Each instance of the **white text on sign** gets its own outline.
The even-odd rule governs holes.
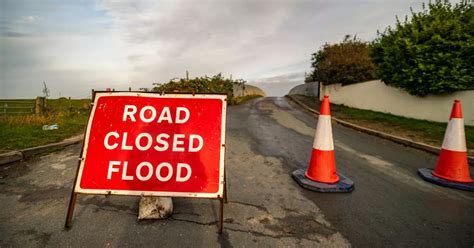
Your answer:
[[[201,135],[195,134],[172,134],[162,133],[154,136],[145,132],[139,134],[133,139],[129,141],[128,132],[119,133],[115,131],[111,131],[106,134],[103,141],[104,147],[108,150],[113,150],[117,149],[125,151],[130,151],[136,149],[140,151],[147,151],[152,149],[158,152],[162,152],[170,150],[173,152],[198,152],[204,147],[204,141]],[[191,166],[185,163],[177,163],[175,172],[171,163],[163,162],[154,165],[150,162],[144,161],[138,164],[134,172],[128,171],[128,161],[109,161],[107,176],[107,180],[111,180],[114,175],[119,176],[124,181],[137,179],[141,181],[147,181],[153,178],[165,183],[174,177],[176,182],[185,182],[191,178],[192,172]],[[189,119],[190,113],[189,109],[182,107],[177,107],[173,114],[169,107],[163,107],[160,111],[152,106],[145,106],[140,109],[133,105],[125,105],[122,118],[122,122],[140,122],[149,123],[154,122],[158,123],[179,124],[185,124]]]

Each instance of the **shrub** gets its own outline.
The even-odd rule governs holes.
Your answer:
[[[227,94],[228,101],[231,102],[233,97],[233,85],[236,83],[245,83],[245,81],[239,79],[239,80],[226,79],[220,74],[210,77],[197,77],[193,79],[186,79],[172,80],[167,83],[163,84],[156,84],[152,91],[159,92],[173,92],[196,93],[222,93]]]
[[[394,28],[389,27],[382,33],[378,33],[378,37],[371,45],[371,55],[377,67],[377,74],[386,84],[405,89],[411,94],[421,96],[432,94],[441,94],[469,88],[474,86],[474,9],[471,1],[463,1],[453,6],[447,1],[438,1],[428,4],[428,9],[423,4],[423,10],[417,14],[412,11],[410,21],[407,16],[402,24],[398,19]]]
[[[344,85],[370,80],[374,78],[374,65],[369,55],[369,51],[368,44],[354,37],[352,39],[350,35],[347,35],[341,43],[333,44],[326,44],[318,51],[312,55],[312,66],[313,70],[311,74],[306,78],[305,82],[319,81],[325,84],[341,83]]]

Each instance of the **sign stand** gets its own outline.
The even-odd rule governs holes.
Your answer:
[[[219,198],[220,206],[220,221],[219,230],[219,234],[222,234],[223,228],[223,217],[224,219],[223,213],[224,203],[223,198]]]
[[[85,158],[84,157],[84,152],[86,141],[86,137],[88,130],[86,129],[82,146],[75,177],[73,185],[65,222],[65,228],[68,229],[72,227],[72,221],[77,198],[78,194],[91,194],[86,192],[76,192],[76,187],[80,172],[81,168],[81,164]],[[224,203],[228,203],[227,196],[227,190],[226,171],[224,166],[223,169],[223,184],[222,195],[217,195],[217,198],[213,198],[219,200],[219,216],[218,233],[222,234],[223,230],[224,218]],[[91,91],[93,92],[92,97],[92,106],[96,97],[96,91]],[[224,151],[223,155],[225,160],[225,144],[222,144]],[[97,194],[107,196],[112,192],[108,190],[108,194]],[[195,197],[198,198],[203,198],[210,199],[205,197]],[[92,115],[88,117],[91,119]],[[164,95],[162,92],[160,95]]]
[[[69,203],[67,215],[65,224],[65,228],[67,229],[71,227],[71,225],[74,209],[77,196],[77,193],[73,192],[71,195],[70,201]]]
[[[85,142],[83,140],[80,156],[78,160],[78,163],[75,178],[73,184],[70,200],[68,206],[67,216],[66,217],[65,228],[68,229],[71,227],[71,224],[75,206],[78,193],[75,192],[75,185],[76,185],[80,167],[81,161],[83,157],[84,146]],[[94,101],[94,94],[93,93],[92,97],[92,101]]]
[[[219,230],[219,234],[222,234],[223,229],[223,225],[224,213],[223,214],[224,208],[224,203],[228,203],[227,196],[227,186],[226,175],[226,171],[224,167],[224,182],[223,196],[219,198],[220,206],[220,221]]]
[[[65,224],[65,229],[70,229],[72,226],[72,220],[73,216],[78,193],[75,192],[75,187],[73,187],[69,203],[68,208]],[[224,196],[218,198],[219,202],[219,229],[217,233],[222,234],[223,230],[224,208],[224,203],[227,203],[227,190],[226,181],[224,181]],[[75,179],[74,182],[74,186],[76,182],[76,180]],[[77,175],[76,178],[77,180]]]
[[[72,218],[74,214],[74,209],[76,205],[77,196],[79,193],[74,192],[74,187],[73,187],[70,200],[69,201],[69,205],[67,210],[66,223],[64,224],[64,228],[68,229],[72,227]],[[222,230],[224,229],[224,203],[227,203],[227,186],[224,186],[224,197],[217,198],[219,199],[219,234],[222,234]],[[224,185],[226,185],[226,183],[224,180]]]

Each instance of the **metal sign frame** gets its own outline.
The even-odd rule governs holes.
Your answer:
[[[225,155],[226,147],[225,143],[226,119],[227,95],[223,94],[210,94],[168,93],[141,92],[119,91],[93,91],[92,100],[93,107],[89,116],[87,127],[85,133],[75,178],[66,216],[65,228],[71,228],[72,219],[76,200],[78,194],[109,195],[161,196],[195,198],[201,198],[218,199],[220,203],[219,224],[219,233],[222,233],[223,225],[223,204],[227,202],[227,191],[225,167]],[[81,179],[87,153],[88,143],[97,102],[100,97],[111,96],[137,96],[157,98],[166,98],[205,99],[220,99],[223,101],[221,121],[221,141],[220,150],[219,173],[219,187],[217,193],[171,192],[145,191],[112,190],[82,189],[80,186]]]

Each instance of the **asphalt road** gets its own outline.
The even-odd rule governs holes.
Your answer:
[[[79,145],[32,160],[0,167],[0,246],[134,246],[207,247],[345,247],[349,246],[362,247],[474,247],[474,193],[440,187],[423,181],[415,174],[419,167],[434,167],[436,156],[333,124],[337,170],[355,182],[355,191],[349,194],[322,194],[301,189],[291,178],[291,171],[308,166],[317,118],[282,98],[260,98],[243,105],[228,108],[226,165],[229,188],[229,203],[225,205],[225,226],[223,235],[217,235],[217,201],[185,198],[174,199],[174,214],[169,220],[137,222],[138,197],[112,196],[79,196],[71,230],[62,229],[80,149]]]

